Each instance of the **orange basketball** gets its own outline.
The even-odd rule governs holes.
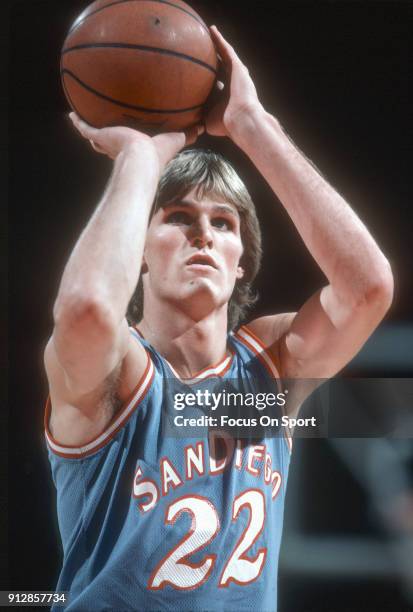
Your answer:
[[[196,12],[181,0],[96,0],[83,11],[73,24],[65,40],[61,55],[61,77],[66,96],[72,108],[88,123],[95,127],[123,125],[151,133],[184,129],[200,121],[204,104],[210,93],[216,79],[217,65],[217,56],[208,28]]]

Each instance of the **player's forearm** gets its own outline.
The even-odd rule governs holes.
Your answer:
[[[233,131],[233,139],[250,158],[272,188],[286,209],[310,252],[328,279],[337,296],[351,306],[361,303],[380,292],[391,293],[392,279],[389,264],[365,226],[346,202],[320,175],[317,171],[285,135],[277,120],[260,108],[251,112],[246,120],[238,122]]]
[[[103,310],[115,325],[121,322],[125,314],[127,306],[138,280],[149,216],[159,177],[159,170],[157,161],[150,152],[132,147],[120,153],[114,164],[113,172],[102,199],[87,226],[80,237],[71,255],[64,272],[54,311],[56,323],[69,312],[81,315],[83,309],[87,313]]]

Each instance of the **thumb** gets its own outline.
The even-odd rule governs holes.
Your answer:
[[[196,125],[189,128],[185,131],[186,142],[185,146],[187,146],[195,143],[199,136],[201,136],[205,131],[205,125],[200,123]]]

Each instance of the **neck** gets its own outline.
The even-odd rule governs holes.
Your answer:
[[[227,303],[212,311],[198,320],[194,320],[191,316],[169,303],[164,309],[160,304],[157,308],[144,308],[144,315],[138,327],[143,335],[161,355],[169,361],[181,378],[191,378],[199,371],[218,362],[227,354]]]

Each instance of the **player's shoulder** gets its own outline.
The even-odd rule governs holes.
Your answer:
[[[50,430],[50,437],[60,444],[80,446],[85,444],[103,433],[112,421],[123,409],[129,402],[131,397],[138,397],[141,390],[145,390],[149,387],[153,377],[153,364],[146,349],[138,339],[131,333],[128,349],[124,357],[102,382],[99,386],[85,393],[79,391],[71,386],[64,369],[60,363],[52,337],[49,341],[45,350],[44,359],[49,386],[49,392],[46,431]]]
[[[259,317],[240,327],[235,334],[235,338],[237,339],[256,355],[260,363],[264,364],[271,377],[278,379],[282,377],[281,348],[282,340],[288,332],[295,315],[295,313],[283,313],[279,314]]]

